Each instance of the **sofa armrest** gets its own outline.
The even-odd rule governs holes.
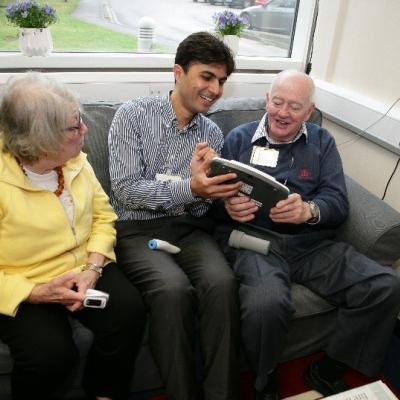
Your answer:
[[[352,179],[346,176],[346,182],[348,191],[350,206],[349,218],[338,228],[336,233],[337,239],[351,244],[359,251],[383,265],[388,265],[392,266],[396,260],[400,259],[400,213],[395,210]]]

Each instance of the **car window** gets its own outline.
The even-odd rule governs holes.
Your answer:
[[[271,7],[290,8],[294,8],[295,6],[295,1],[297,0],[273,0],[267,4],[271,6]]]

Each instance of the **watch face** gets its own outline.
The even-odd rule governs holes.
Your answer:
[[[312,202],[314,201],[309,201],[308,203],[310,207],[310,211],[311,215],[312,216],[308,222],[314,223],[312,222],[317,222],[319,218],[319,208],[316,203]]]

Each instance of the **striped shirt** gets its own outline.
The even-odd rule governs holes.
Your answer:
[[[177,216],[188,213],[194,216],[202,216],[209,208],[212,200],[194,196],[190,188],[191,169],[190,164],[195,145],[200,142],[205,142],[219,154],[223,144],[223,136],[216,124],[201,114],[196,114],[189,124],[179,131],[176,118],[168,93],[161,97],[151,97],[139,98],[125,103],[118,109],[111,125],[108,140],[110,154],[111,202],[120,220],[147,220],[170,216]],[[174,176],[176,180],[165,180],[155,179],[161,175]]]

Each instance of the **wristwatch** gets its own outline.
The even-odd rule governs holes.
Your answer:
[[[101,275],[102,277],[102,273],[103,267],[97,264],[93,263],[87,263],[82,269],[82,271],[88,270],[92,270],[98,273],[100,277]]]
[[[309,220],[305,221],[310,224],[316,223],[319,221],[320,217],[320,211],[318,205],[313,201],[307,201],[307,202],[309,205],[311,214],[311,218]]]

